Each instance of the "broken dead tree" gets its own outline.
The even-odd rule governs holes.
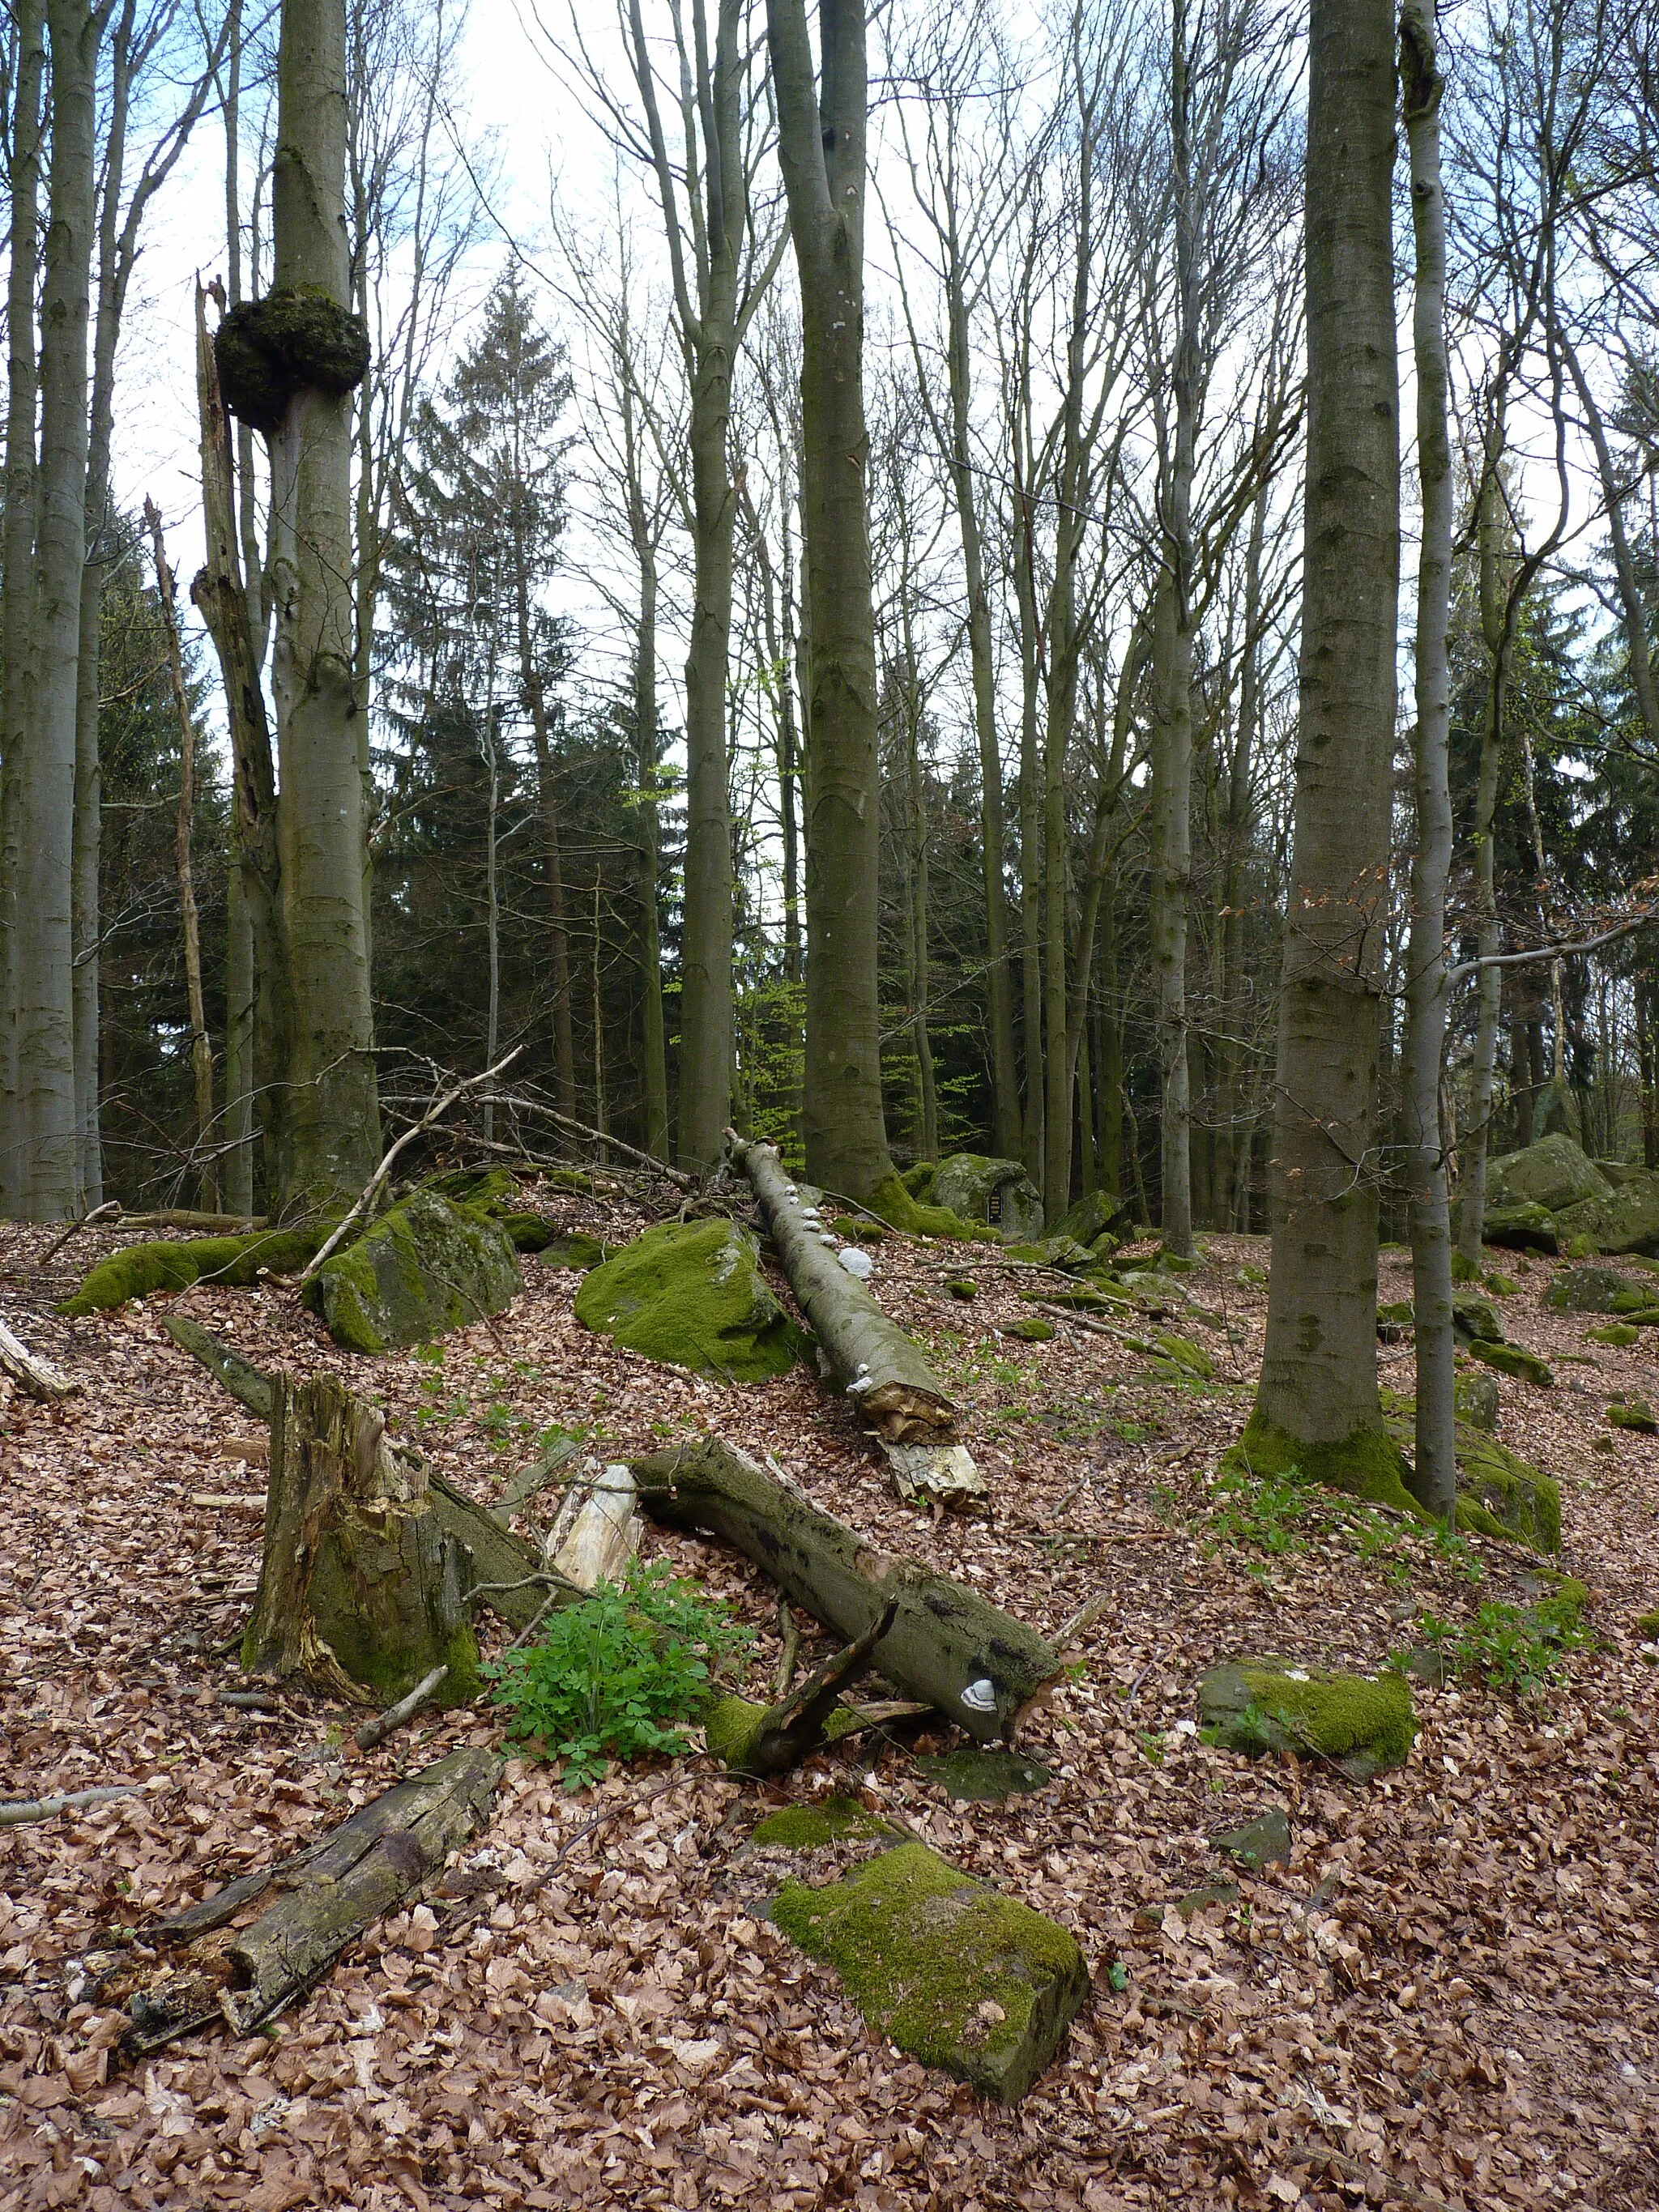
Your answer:
[[[490,1510],[463,1492],[435,1469],[425,1468],[418,1455],[405,1449],[398,1456],[425,1474],[431,1505],[445,1529],[471,1556],[466,1582],[472,1601],[484,1602],[515,1632],[527,1629],[551,1600],[560,1604],[577,1601],[586,1594],[550,1570],[536,1547],[510,1532]],[[242,1405],[260,1418],[270,1419],[275,1377],[244,1359],[198,1324],[182,1316],[167,1316],[163,1324],[177,1343],[200,1361]]]
[[[489,1750],[470,1747],[457,1750],[386,1792],[299,1855],[242,1877],[150,1930],[149,1936],[173,1951],[164,1968],[129,1999],[134,2023],[126,2046],[131,2055],[141,2056],[221,2017],[239,2034],[253,2034],[312,1987],[351,1942],[444,1869],[448,1856],[488,1824],[504,1761]],[[272,1887],[283,1893],[263,1914],[224,1942],[216,1934]]]
[[[384,1416],[328,1375],[295,1384],[286,1374],[274,1377],[270,1472],[260,1581],[242,1646],[243,1668],[281,1680],[301,1674],[321,1689],[371,1706],[404,1695],[435,1667],[446,1667],[445,1702],[464,1703],[477,1693],[477,1651],[466,1594],[472,1563],[433,1508],[425,1468],[394,1449],[386,1437]]]
[[[884,1554],[795,1489],[777,1482],[738,1449],[713,1437],[630,1462],[643,1509],[659,1522],[713,1534],[734,1546],[775,1581],[787,1596],[848,1644],[864,1637],[892,1601],[896,1612],[879,1651],[879,1671],[896,1689],[936,1709],[980,1741],[1012,1740],[1025,1709],[1059,1676],[1061,1658],[1052,1644],[974,1591],[913,1563]]]
[[[754,1190],[790,1287],[836,1375],[883,1443],[899,1495],[955,1506],[971,1504],[985,1494],[986,1486],[967,1449],[951,1437],[957,1418],[956,1404],[920,1346],[880,1306],[860,1279],[842,1264],[836,1245],[816,1207],[804,1201],[773,1146],[728,1134],[728,1154]]]
[[[0,1370],[11,1376],[27,1395],[47,1402],[58,1401],[80,1390],[81,1383],[41,1357],[30,1352],[8,1327],[0,1322]]]

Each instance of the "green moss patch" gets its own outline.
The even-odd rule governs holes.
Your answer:
[[[131,1245],[101,1261],[89,1271],[73,1296],[58,1307],[59,1313],[78,1316],[118,1307],[131,1299],[161,1291],[179,1291],[202,1280],[244,1288],[255,1283],[262,1271],[280,1275],[295,1273],[307,1263],[327,1232],[324,1226],[305,1229],[274,1229],[239,1236],[212,1237],[175,1242],[159,1241]]]
[[[1547,1288],[1545,1303],[1553,1310],[1572,1313],[1613,1314],[1650,1303],[1651,1293],[1620,1270],[1598,1266],[1575,1266],[1557,1272]]]
[[[1626,1322],[1614,1322],[1589,1329],[1585,1332],[1587,1340],[1615,1348],[1626,1348],[1639,1340],[1640,1329]]]
[[[1380,1420],[1376,1428],[1360,1428],[1339,1442],[1304,1442],[1266,1420],[1258,1408],[1254,1409],[1240,1441],[1222,1456],[1221,1469],[1264,1478],[1298,1477],[1370,1503],[1392,1506],[1424,1521],[1431,1518],[1404,1486],[1404,1462],[1398,1444]]]
[[[927,1781],[943,1788],[951,1798],[963,1802],[1003,1802],[1008,1796],[1041,1790],[1052,1779],[1050,1770],[1040,1763],[1005,1750],[975,1746],[961,1747],[945,1756],[917,1758],[916,1771]]]
[[[455,1206],[434,1190],[422,1188],[392,1206],[359,1238],[330,1257],[306,1287],[305,1304],[322,1316],[334,1341],[346,1350],[374,1355],[389,1348],[426,1342],[503,1310],[523,1286],[512,1243],[501,1226],[471,1208]]]
[[[647,1357],[741,1382],[763,1381],[786,1373],[801,1353],[802,1335],[781,1307],[762,1274],[756,1237],[731,1221],[715,1220],[658,1224],[586,1275],[575,1300],[575,1314],[584,1325]]]
[[[1659,1640],[1659,1608],[1636,1617],[1632,1625],[1638,1635],[1644,1640]]]
[[[1214,1362],[1206,1352],[1189,1338],[1170,1333],[1160,1333],[1152,1339],[1160,1353],[1185,1375],[1204,1380],[1213,1378]]]
[[[973,1880],[919,1843],[905,1843],[819,1887],[793,1881],[784,1885],[771,1907],[774,1922],[808,1954],[836,1968],[848,1997],[878,2031],[924,2063],[940,2067],[1005,2102],[1019,2099],[1053,2057],[1088,1989],[1082,1950],[1069,1930]]]
[[[1409,1687],[1397,1674],[1374,1678],[1337,1673],[1274,1657],[1225,1662],[1204,1674],[1199,1686],[1200,1717],[1217,1743],[1249,1756],[1289,1751],[1322,1757],[1357,1782],[1405,1763],[1418,1729]]]
[[[269,436],[276,434],[293,396],[307,387],[340,398],[361,384],[371,363],[368,329],[363,319],[319,292],[295,288],[274,290],[260,300],[231,307],[216,334],[215,350],[223,399],[231,414]]]
[[[1474,1340],[1468,1345],[1470,1354],[1498,1372],[1544,1389],[1553,1387],[1554,1377],[1548,1363],[1540,1356],[1516,1346]]]
[[[1555,1552],[1560,1544],[1560,1492],[1555,1480],[1499,1443],[1484,1425],[1462,1417],[1465,1377],[1460,1373],[1455,1388],[1455,1455],[1458,1482],[1456,1522],[1459,1528],[1522,1543],[1540,1552]],[[1407,1450],[1413,1443],[1414,1401],[1407,1395],[1383,1392],[1384,1419],[1398,1445]],[[1497,1421],[1496,1388],[1488,1376],[1470,1375],[1469,1385],[1488,1384],[1492,1391],[1492,1422]]]
[[[868,1204],[889,1225],[908,1235],[963,1242],[996,1241],[996,1231],[962,1218],[947,1208],[918,1201],[898,1175],[893,1174],[883,1179],[870,1194]]]
[[[1546,1206],[1534,1200],[1524,1200],[1512,1206],[1487,1206],[1483,1218],[1483,1241],[1497,1248],[1553,1255],[1558,1250],[1559,1239],[1553,1217]]]
[[[1051,1339],[1056,1334],[1053,1324],[1037,1316],[1023,1317],[1007,1325],[1003,1331],[1006,1335],[1029,1342],[1042,1342]]]
[[[898,1832],[866,1810],[858,1801],[843,1796],[833,1796],[811,1805],[788,1805],[765,1817],[752,1832],[750,1841],[757,1847],[804,1851],[823,1848],[847,1838],[895,1835]]]
[[[1607,1422],[1614,1428],[1644,1435],[1659,1434],[1659,1422],[1647,1401],[1640,1397],[1632,1396],[1609,1404],[1607,1413]]]

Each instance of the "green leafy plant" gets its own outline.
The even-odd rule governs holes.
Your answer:
[[[1309,1514],[1310,1500],[1293,1467],[1283,1477],[1255,1479],[1237,1471],[1219,1474],[1212,1487],[1212,1506],[1203,1523],[1202,1549],[1211,1555],[1231,1547],[1248,1546],[1279,1558],[1306,1550],[1306,1540],[1298,1526]]]
[[[713,1673],[748,1646],[753,1637],[724,1601],[709,1597],[661,1562],[630,1567],[623,1584],[601,1584],[588,1600],[555,1613],[542,1639],[480,1669],[495,1682],[494,1701],[511,1712],[508,1736],[539,1741],[544,1754],[562,1761],[564,1788],[574,1791],[601,1776],[608,1758],[629,1760],[647,1753],[678,1753],[689,1747],[677,1724],[692,1719],[703,1704]]]
[[[1592,1639],[1583,1624],[1565,1610],[1542,1612],[1491,1600],[1479,1606],[1472,1621],[1462,1629],[1429,1613],[1419,1617],[1417,1632],[1423,1644],[1438,1654],[1450,1673],[1484,1680],[1490,1687],[1526,1697],[1536,1694],[1563,1678],[1565,1654],[1587,1645]]]

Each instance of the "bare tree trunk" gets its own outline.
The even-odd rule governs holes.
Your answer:
[[[655,544],[641,537],[638,546],[641,570],[635,673],[635,709],[640,789],[639,917],[638,936],[641,978],[645,1151],[666,1160],[670,1145],[658,890],[659,866],[659,825],[654,791],[659,766],[656,639],[658,580]]]
[[[1494,819],[1506,713],[1511,630],[1500,574],[1497,474],[1504,443],[1501,408],[1489,434],[1480,496],[1477,545],[1480,622],[1488,659],[1472,835],[1477,954],[1482,963],[1477,975],[1477,1017],[1472,1066],[1470,1124],[1460,1144],[1457,1245],[1465,1260],[1479,1267],[1483,1235],[1486,1172],[1502,999],[1502,973],[1495,963],[1501,940],[1495,890]]]
[[[1414,317],[1419,462],[1422,509],[1415,656],[1417,726],[1414,744],[1417,836],[1413,866],[1402,1070],[1402,1107],[1413,1255],[1416,1382],[1415,1458],[1410,1486],[1420,1503],[1449,1524],[1455,1509],[1454,1362],[1450,1221],[1439,1101],[1448,991],[1443,932],[1453,835],[1449,775],[1449,647],[1453,493],[1448,421],[1448,370],[1444,329],[1446,243],[1438,120],[1443,87],[1436,54],[1432,0],[1404,0],[1399,24],[1402,107],[1409,141],[1417,265]]]
[[[573,991],[564,878],[561,814],[543,671],[534,651],[530,609],[531,579],[520,521],[515,514],[514,586],[520,685],[529,708],[538,769],[538,793],[542,827],[549,915],[549,948],[552,977],[554,1065],[556,1089],[561,1111],[574,1115],[577,1104],[573,1020]],[[494,1051],[486,1056],[486,1065],[494,1065]]]
[[[351,398],[319,362],[294,389],[270,442],[276,624],[272,677],[281,765],[282,890],[294,1013],[289,1158],[273,1202],[283,1208],[361,1189],[380,1154],[365,898],[365,815],[354,668],[356,611],[351,578]],[[278,62],[278,143],[273,164],[274,301],[327,303],[325,352],[365,343],[366,335],[349,309],[343,214],[346,106],[344,0],[284,0]]]
[[[30,740],[34,593],[33,549],[37,447],[38,368],[34,303],[39,275],[39,204],[43,136],[41,102],[46,59],[44,0],[18,0],[14,10],[15,80],[9,131],[10,249],[7,299],[8,409],[3,518],[3,597],[0,599],[0,1212],[10,1217],[21,1211],[27,1173],[18,1092],[17,990],[21,948],[20,786],[22,765]]]
[[[809,618],[811,781],[807,866],[808,946],[806,1059],[803,1116],[808,1176],[859,1200],[891,1172],[882,1106],[878,974],[878,787],[874,626],[866,484],[868,449],[863,402],[863,232],[867,85],[864,0],[820,0],[821,80],[816,83],[805,0],[767,0],[772,76],[779,116],[780,152],[802,294],[803,505]]]
[[[175,816],[175,860],[180,902],[184,963],[191,1032],[191,1058],[196,1112],[196,1140],[201,1161],[200,1205],[209,1212],[216,1210],[219,1202],[218,1176],[213,1159],[213,1063],[203,988],[199,924],[192,863],[192,827],[195,798],[196,732],[185,684],[178,625],[174,580],[166,558],[161,516],[152,500],[145,500],[144,520],[151,538],[158,595],[167,645],[169,681],[179,732],[179,787]]]
[[[1046,1091],[1043,1079],[1042,896],[1043,844],[1038,701],[1042,662],[1034,578],[1033,519],[1029,486],[1024,488],[1012,554],[1014,565],[1021,674],[1021,712],[1018,786],[1022,1026],[1024,1060],[1024,1160],[1028,1173],[1041,1188],[1046,1158],[1045,1128]]]
[[[1395,143],[1395,58],[1392,0],[1312,0],[1306,169],[1308,430],[1299,732],[1275,1101],[1273,1267],[1267,1334],[1258,1397],[1243,1442],[1252,1467],[1384,1494],[1398,1489],[1398,1455],[1383,1430],[1378,1398],[1375,1323],[1377,1224],[1376,1068],[1382,925],[1387,889],[1398,580],[1399,481],[1398,396],[1391,247],[1391,184]]]

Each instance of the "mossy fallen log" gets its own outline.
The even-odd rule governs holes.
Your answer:
[[[771,1145],[728,1137],[730,1156],[755,1192],[790,1286],[842,1384],[854,1399],[863,1417],[891,1443],[920,1443],[937,1440],[955,1425],[957,1408],[946,1388],[914,1340],[884,1312],[856,1275],[842,1267],[816,1208],[804,1203]]]
[[[449,1855],[487,1825],[504,1761],[489,1750],[467,1746],[386,1791],[297,1856],[244,1876],[148,1930],[149,1940],[166,1947],[166,1960],[125,1996],[134,2023],[125,2043],[130,2055],[140,2056],[222,2018],[240,2034],[253,2034],[318,1981],[347,1945],[443,1870]],[[267,1911],[225,1943],[210,1939],[272,1887],[281,1893]]]
[[[325,1225],[305,1228],[270,1228],[241,1235],[206,1237],[179,1241],[152,1241],[132,1244],[106,1256],[90,1269],[75,1293],[58,1307],[59,1313],[81,1318],[159,1291],[180,1291],[201,1281],[236,1287],[250,1287],[264,1273],[288,1276],[303,1268],[327,1233]]]
[[[977,1593],[922,1566],[883,1553],[795,1489],[784,1486],[736,1448],[710,1437],[630,1462],[643,1509],[662,1523],[717,1535],[758,1565],[793,1601],[849,1644],[866,1634],[892,1601],[895,1617],[881,1644],[878,1665],[895,1688],[935,1708],[980,1741],[1012,1740],[1026,1707],[1060,1674],[1060,1656],[1052,1644]]]

